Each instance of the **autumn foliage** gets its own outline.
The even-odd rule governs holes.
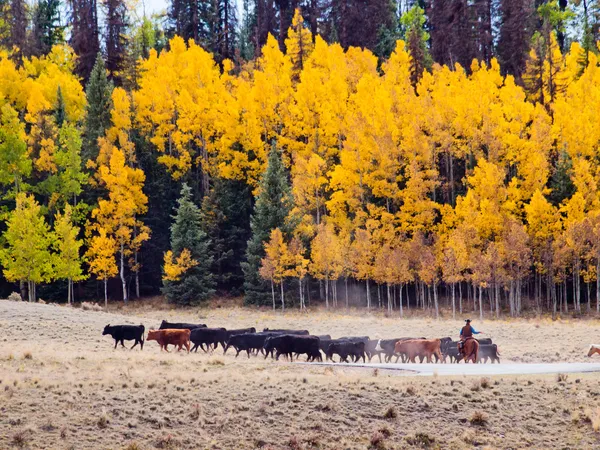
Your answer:
[[[555,313],[600,308],[600,198],[598,194],[600,137],[600,65],[596,56],[575,43],[562,55],[551,30],[534,42],[522,80],[503,75],[495,58],[487,64],[473,59],[470,67],[425,65],[411,54],[424,45],[418,32],[409,43],[398,40],[390,58],[382,62],[368,50],[342,47],[310,35],[298,10],[292,21],[283,53],[275,37],[269,37],[258,59],[241,64],[226,60],[218,65],[211,54],[195,43],[175,36],[167,49],[139,61],[138,86],[130,92],[120,87],[112,90],[110,124],[98,139],[98,154],[86,164],[86,178],[72,169],[82,141],[65,131],[65,126],[80,127],[86,111],[85,96],[73,73],[73,59],[68,47],[56,47],[47,57],[33,58],[18,68],[6,54],[0,54],[0,156],[0,181],[10,199],[22,192],[35,192],[54,213],[81,196],[81,183],[89,183],[96,193],[85,216],[86,256],[90,272],[103,281],[120,274],[123,298],[128,298],[127,273],[137,277],[144,248],[152,237],[143,216],[148,213],[145,168],[165,170],[174,184],[194,180],[194,195],[186,188],[186,203],[210,194],[217,180],[230,180],[249,186],[257,200],[244,275],[259,289],[271,288],[267,297],[272,306],[307,305],[307,298],[320,298],[325,306],[357,305],[383,308],[403,314],[410,308],[430,309],[437,316],[446,305],[454,314],[475,310],[479,313],[519,315],[526,306]],[[164,254],[163,281],[173,289],[192,272],[208,276],[199,265],[215,255],[200,256],[198,248],[180,244],[161,249]],[[269,159],[278,164],[277,204],[267,204],[270,193],[264,179]],[[59,126],[52,112],[60,89],[66,124]],[[12,280],[32,281],[7,267],[3,273]],[[63,278],[77,279],[79,272],[62,268]],[[202,250],[210,253],[211,246],[199,232]],[[36,283],[53,278],[35,274]],[[62,223],[65,237],[74,234]],[[20,213],[27,197],[19,197]],[[56,184],[38,183],[52,177]]]

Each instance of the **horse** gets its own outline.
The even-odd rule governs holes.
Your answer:
[[[464,342],[462,350],[459,342],[458,347],[459,351],[463,357],[466,364],[469,360],[473,363],[478,363],[479,343],[476,339],[472,338],[467,338]]]
[[[590,345],[589,351],[587,356],[590,357],[594,354],[596,353],[600,354],[600,345],[596,345],[592,344],[593,345]]]

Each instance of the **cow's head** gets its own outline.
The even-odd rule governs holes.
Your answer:
[[[157,340],[157,338],[159,334],[157,330],[149,330],[148,333],[147,340]]]
[[[102,335],[105,335],[110,334],[110,324],[109,324],[107,325],[106,325],[103,331]]]

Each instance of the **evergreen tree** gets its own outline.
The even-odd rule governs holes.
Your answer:
[[[424,14],[424,10],[417,5],[415,5],[401,17],[401,24],[404,32],[404,36],[411,59],[411,82],[415,87],[421,78],[424,71],[431,68],[432,60],[427,45],[429,39],[429,35],[424,29],[426,18]]]
[[[504,73],[513,74],[518,80],[524,72],[529,46],[533,32],[534,20],[534,15],[533,4],[527,0],[502,0],[500,3],[500,23],[497,50],[502,69]]]
[[[210,253],[213,260],[211,271],[215,276],[217,289],[221,292],[237,295],[241,294],[244,278],[241,266],[246,249],[247,242],[250,237],[251,189],[247,184],[239,181],[218,178],[213,181],[213,186],[209,194],[204,197],[202,207],[202,227],[210,239]]]
[[[36,55],[44,55],[49,53],[53,46],[62,42],[64,38],[64,27],[60,23],[60,0],[41,0],[34,6],[33,19],[33,38],[32,53]]]
[[[107,54],[106,67],[109,72],[111,78],[117,85],[121,85],[121,73],[123,70],[126,57],[126,49],[127,43],[126,38],[126,34],[128,26],[127,7],[123,0],[106,0],[105,4],[106,23],[105,40],[106,56]]]
[[[98,155],[99,150],[98,143],[98,138],[104,136],[105,132],[111,125],[111,118],[110,111],[112,107],[111,94],[112,96],[113,84],[107,79],[106,68],[104,62],[100,53],[98,53],[96,61],[88,82],[86,86],[87,110],[84,135],[84,140],[82,152],[82,159],[85,165],[89,159],[95,161]]]
[[[10,0],[10,5],[8,19],[10,26],[9,48],[15,48],[18,50],[15,54],[16,58],[20,59],[24,56],[28,55],[27,35],[28,23],[28,6],[26,0]]]
[[[66,118],[65,103],[64,98],[61,87],[59,85],[57,92],[57,99],[55,107],[54,114],[56,124],[60,129],[64,123]]]
[[[550,201],[554,206],[558,206],[566,199],[570,198],[576,191],[574,184],[572,180],[573,163],[567,152],[563,151],[560,155],[556,164],[551,178],[549,182],[549,186],[551,190],[549,197]]]
[[[165,262],[162,293],[167,297],[169,302],[187,305],[196,305],[214,295],[214,280],[210,270],[213,258],[209,254],[209,248],[210,242],[206,234],[201,227],[201,213],[198,207],[193,203],[191,187],[184,183],[181,192],[181,196],[178,202],[178,208],[171,229],[171,250],[165,254]]]
[[[86,83],[93,69],[96,56],[100,50],[99,33],[97,10],[97,0],[69,0],[71,30],[70,45],[78,56],[77,65],[77,73]]]
[[[264,244],[269,238],[272,229],[279,228],[286,232],[285,222],[291,208],[290,189],[285,171],[277,149],[274,144],[269,155],[268,164],[259,186],[259,192],[252,215],[250,224],[252,235],[248,243],[246,254],[246,260],[242,265],[245,279],[244,286],[247,304],[270,304],[271,300],[270,287],[261,277],[259,273],[261,261],[265,254]]]

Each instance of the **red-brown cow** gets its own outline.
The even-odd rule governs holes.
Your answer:
[[[184,345],[189,354],[190,348],[190,335],[191,333],[189,329],[164,329],[162,330],[150,330],[147,337],[147,341],[154,340],[158,342],[162,351],[163,349],[168,352],[168,345],[178,346],[178,351],[181,351]]]
[[[439,360],[443,360],[441,352],[441,343],[440,339],[433,339],[429,340],[423,339],[416,339],[414,340],[398,341],[395,346],[394,350],[396,354],[404,355],[410,362],[415,363],[415,358],[418,356],[422,358],[426,357],[428,362],[432,363],[432,356],[436,355]]]

